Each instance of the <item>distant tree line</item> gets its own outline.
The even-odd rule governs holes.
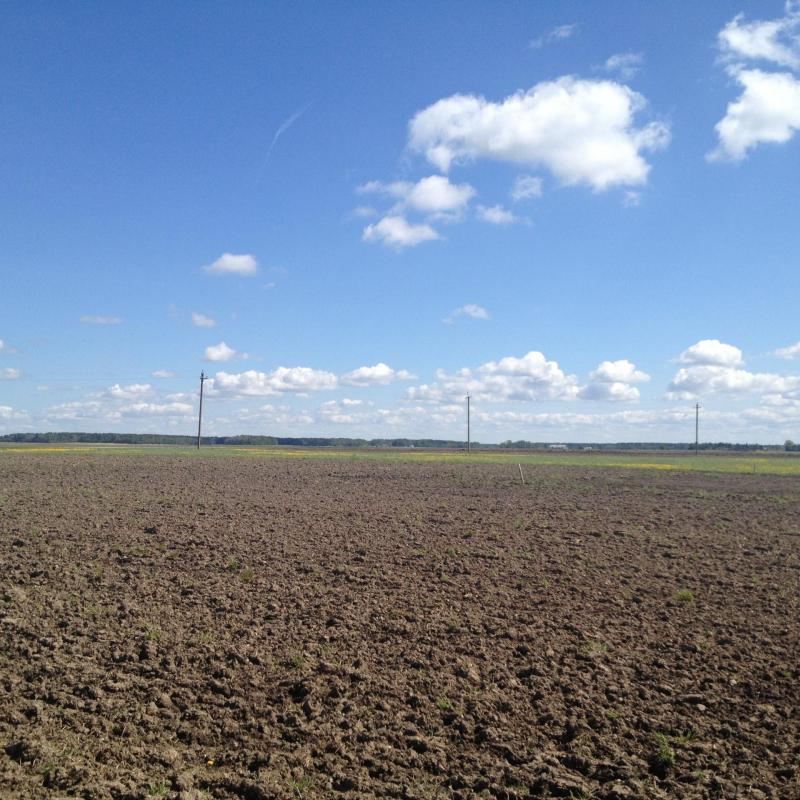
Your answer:
[[[466,446],[465,442],[435,439],[367,439],[336,437],[281,437],[257,435],[239,435],[235,436],[205,436],[201,438],[201,445],[241,445],[327,447],[346,448],[372,447],[387,448],[391,447],[408,448],[462,448]],[[189,445],[196,444],[196,436],[159,434],[57,432],[44,433],[17,433],[0,436],[0,441],[21,443],[154,444]],[[487,446],[472,442],[473,447]]]
[[[463,449],[467,446],[465,441],[436,439],[381,438],[377,439],[326,437],[284,437],[253,435],[202,437],[201,444],[206,445],[331,447],[336,448],[420,448]],[[196,443],[196,437],[183,435],[116,433],[48,432],[44,433],[17,433],[0,436],[0,442],[37,443],[138,444],[191,445]],[[685,451],[694,449],[694,443],[625,442],[612,443],[563,443],[569,451],[584,451],[588,449],[602,451],[631,451],[638,450]],[[700,444],[699,449],[703,451],[729,451],[782,450],[795,452],[800,451],[800,445],[788,440],[782,445],[765,445],[745,443],[709,442]],[[499,444],[471,443],[472,449],[546,450],[552,443],[521,440],[514,441],[508,440]]]
[[[677,451],[694,450],[696,445],[692,442],[688,443],[630,442],[604,443],[562,443],[570,450],[585,450],[589,448],[593,450],[612,451],[647,450]],[[792,449],[783,445],[765,445],[754,443],[707,442],[699,444],[698,449],[702,451],[716,450],[735,451],[773,450]],[[507,449],[530,449],[539,450],[548,448],[551,443],[524,441],[526,440],[512,441],[508,440],[501,443],[496,447]]]

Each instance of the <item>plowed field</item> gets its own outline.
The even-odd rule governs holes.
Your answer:
[[[0,794],[9,798],[245,798],[358,797],[431,798],[800,798],[800,486],[794,477],[559,467],[528,468],[524,486],[515,465],[283,459],[92,456],[5,453],[0,461]]]

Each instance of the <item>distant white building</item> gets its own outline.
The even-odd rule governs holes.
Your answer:
[[[564,451],[568,449],[567,445],[565,444],[551,444],[547,446],[549,450],[555,450]]]

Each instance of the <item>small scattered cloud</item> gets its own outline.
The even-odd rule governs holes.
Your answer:
[[[618,402],[633,402],[639,400],[640,394],[639,390],[634,384],[650,381],[650,375],[637,368],[633,363],[626,359],[613,361],[603,361],[589,375],[591,383],[580,390],[579,397],[588,400]]]
[[[484,159],[545,167],[564,185],[584,184],[599,192],[616,186],[638,186],[646,182],[650,167],[643,154],[665,147],[670,138],[668,125],[658,120],[637,125],[637,119],[647,106],[644,96],[613,80],[582,80],[567,76],[552,81],[545,81],[495,102],[476,95],[453,95],[440,100],[417,113],[409,123],[409,149],[422,155],[444,173],[457,163]]]
[[[764,143],[780,144],[789,141],[800,128],[800,80],[787,73],[771,73],[756,69],[736,71],[734,77],[744,89],[737,100],[729,104],[725,116],[715,127],[719,140],[719,146],[707,156],[710,161],[739,161],[745,158],[750,150]]]
[[[500,205],[496,205],[489,207],[479,205],[477,209],[478,218],[482,221],[497,225],[508,225],[518,221],[516,216],[510,211]]]
[[[682,352],[678,358],[678,362],[684,364],[699,365],[737,366],[743,363],[742,351],[738,347],[724,343],[717,339],[707,339],[699,341]]]
[[[551,44],[567,40],[579,32],[579,25],[575,23],[571,24],[563,24],[552,28],[542,35],[531,40],[528,45],[530,49],[540,49],[545,46]]]
[[[163,379],[175,377],[175,373],[171,371],[163,369],[152,371],[151,376],[155,378]]]
[[[215,261],[203,268],[206,273],[217,275],[228,275],[253,276],[258,273],[258,263],[255,257],[249,254],[244,254],[238,255],[225,252]]]
[[[429,224],[411,224],[403,216],[395,215],[385,217],[378,222],[366,227],[362,234],[362,240],[366,242],[378,242],[398,250],[408,247],[413,247],[428,241],[440,240],[439,234]]]
[[[477,193],[469,184],[452,184],[446,176],[432,175],[415,182],[400,181],[386,184],[379,181],[371,181],[356,188],[360,194],[382,194],[394,198],[396,202],[381,220],[366,227],[361,235],[364,242],[380,242],[396,249],[415,246],[424,242],[439,239],[439,234],[428,222],[435,220],[452,223],[461,220],[470,201]],[[422,223],[411,223],[406,217],[407,211],[424,215],[427,221]]]
[[[739,14],[724,26],[718,35],[718,45],[725,58],[736,60],[762,60],[793,69],[800,69],[800,3],[790,0],[785,5],[786,13],[784,17],[772,20],[760,20],[746,22],[743,14]]]
[[[385,385],[398,380],[413,380],[416,376],[406,370],[395,370],[383,362],[371,366],[363,366],[341,376],[341,384],[362,387],[377,385]]]
[[[18,379],[22,377],[22,372],[18,369],[9,367],[7,368],[0,369],[0,380],[14,380]]]
[[[633,363],[626,359],[613,361],[604,361],[599,364],[598,367],[589,374],[590,379],[597,382],[620,382],[630,384],[650,381],[650,375],[637,368]]]
[[[119,384],[114,384],[99,394],[101,396],[119,400],[131,400],[149,396],[153,394],[153,387],[149,384],[132,384],[127,386],[123,386]]]
[[[527,175],[520,175],[515,180],[511,193],[512,199],[515,203],[530,199],[541,197],[543,193],[543,181],[540,177]]]
[[[430,215],[452,215],[461,213],[476,194],[476,190],[469,184],[452,184],[446,176],[432,175],[421,179],[415,183],[402,181],[387,184],[377,181],[371,181],[358,187],[357,191],[362,194],[371,193],[381,193],[397,198],[398,203],[390,213],[399,213],[407,209]]]
[[[640,398],[640,393],[638,388],[629,384],[621,382],[601,382],[587,385],[580,390],[579,397],[586,400],[612,402],[637,402]]]
[[[0,353],[9,354],[16,354],[18,351],[6,342],[0,338]]]
[[[774,352],[774,355],[783,359],[795,359],[800,358],[800,342],[786,347],[780,348]]]
[[[335,389],[338,384],[337,376],[330,372],[304,367],[279,367],[271,372],[249,370],[239,373],[218,372],[211,381],[209,388],[212,393],[233,396],[270,396],[289,392],[302,393]]]
[[[644,57],[642,53],[630,52],[625,52],[612,55],[608,58],[604,64],[605,71],[619,75],[623,80],[630,80],[641,70],[644,63]]]
[[[122,317],[110,315],[84,315],[80,317],[80,322],[84,324],[99,325],[119,325],[123,322]]]
[[[211,317],[198,312],[192,312],[191,315],[192,324],[197,327],[208,328],[216,327],[217,323],[216,320]]]
[[[237,351],[229,346],[223,340],[219,344],[206,347],[204,351],[204,360],[212,362],[227,362],[242,356]]]
[[[451,311],[442,321],[446,324],[452,324],[460,317],[467,317],[479,320],[490,320],[490,313],[482,306],[475,304],[466,304]]]

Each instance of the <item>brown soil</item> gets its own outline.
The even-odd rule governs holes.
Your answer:
[[[800,609],[800,486],[795,478],[556,468],[529,469],[527,486],[508,467],[351,461],[90,457],[5,454],[0,460],[0,797],[31,798],[392,798],[800,798]]]

